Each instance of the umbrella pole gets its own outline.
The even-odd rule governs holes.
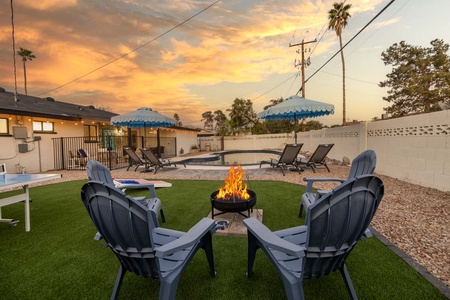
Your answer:
[[[157,152],[158,158],[161,158],[160,147],[160,128],[157,128]]]
[[[297,137],[296,126],[297,122],[296,113],[294,113],[294,143],[296,146],[297,142]]]

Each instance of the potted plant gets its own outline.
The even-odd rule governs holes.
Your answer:
[[[199,150],[197,145],[195,144],[193,145],[192,145],[190,149],[190,153],[197,153]]]

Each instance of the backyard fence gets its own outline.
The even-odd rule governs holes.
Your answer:
[[[371,149],[377,153],[377,166],[375,171],[380,174],[390,176],[404,181],[438,189],[444,191],[450,191],[450,110],[399,118],[362,123],[357,125],[324,129],[297,133],[297,143],[303,143],[302,152],[313,152],[319,144],[326,144],[331,143],[335,144],[327,157],[342,161],[345,156],[351,160],[364,150]],[[294,137],[292,133],[217,137],[199,137],[200,150],[206,151],[208,147],[211,151],[222,150],[236,150],[283,149],[285,144],[294,142]]]

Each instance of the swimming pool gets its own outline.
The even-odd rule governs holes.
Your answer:
[[[231,151],[228,151],[213,153],[207,156],[195,157],[187,159],[184,162],[189,165],[198,165],[221,166],[230,166],[231,164],[235,165],[239,164],[243,166],[248,165],[259,165],[262,160],[269,160],[272,158],[277,158],[281,153],[280,151],[272,150],[235,150]]]

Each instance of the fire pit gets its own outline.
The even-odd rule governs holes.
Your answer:
[[[216,191],[211,194],[210,198],[212,209],[211,217],[212,217],[226,213],[237,213],[245,217],[250,217],[251,212],[256,203],[256,193],[251,190],[247,190],[247,185],[242,183],[242,179],[245,173],[239,164],[236,169],[234,166],[230,166],[229,174],[225,181],[225,186]],[[218,213],[214,213],[214,209],[221,211]],[[248,215],[243,214],[244,211],[248,211]]]
[[[211,195],[212,215],[213,220],[215,216],[220,215],[226,213],[238,213],[246,218],[249,217],[252,210],[256,203],[256,193],[251,190],[247,190],[250,196],[249,200],[242,200],[238,198],[235,198],[228,200],[217,198],[218,191],[213,192]],[[221,212],[214,214],[214,208]],[[247,215],[243,214],[244,211],[247,211]]]

